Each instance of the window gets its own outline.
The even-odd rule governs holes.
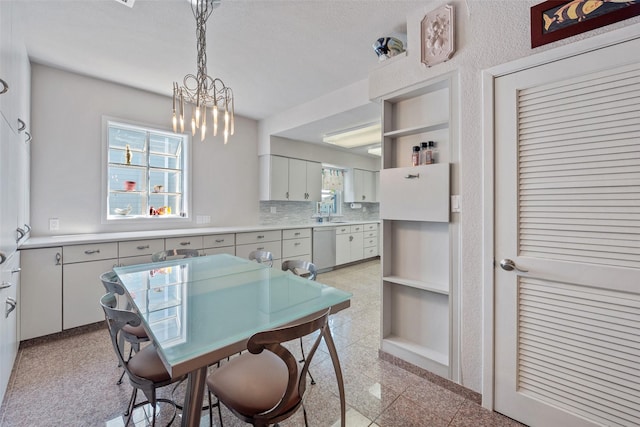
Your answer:
[[[106,183],[107,196],[105,214],[108,221],[112,220],[156,218],[188,218],[187,189],[187,160],[188,136],[131,124],[107,120],[106,125],[107,176]]]
[[[344,170],[326,167],[323,167],[322,172],[322,201],[319,207],[319,213],[324,215],[335,216],[342,216],[342,195],[344,187]]]

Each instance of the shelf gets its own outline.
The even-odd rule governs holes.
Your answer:
[[[412,135],[435,131],[445,129],[447,129],[449,125],[449,121],[445,121],[426,125],[424,125],[401,129],[385,132],[383,134],[384,137],[395,138]]]
[[[409,362],[424,369],[426,369],[438,375],[449,378],[449,359],[448,355],[421,345],[419,345],[401,337],[394,335],[390,335],[383,338],[382,342],[381,349],[386,352]]]
[[[398,285],[406,286],[426,291],[440,294],[445,295],[449,295],[448,284],[444,283],[437,283],[421,281],[417,280],[407,279],[397,276],[383,276],[383,281]]]

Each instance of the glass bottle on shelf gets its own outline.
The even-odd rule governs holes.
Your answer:
[[[431,164],[432,162],[431,151],[429,151],[427,142],[421,142],[420,147],[421,147],[420,152],[420,164],[423,165]]]
[[[435,142],[433,141],[429,141],[428,145],[428,149],[430,153],[431,160],[431,164],[433,164],[437,162],[437,154],[438,152],[436,148],[435,147]]]
[[[412,159],[412,166],[418,166],[420,163],[420,146],[413,146]]]
[[[132,160],[132,153],[129,144],[126,145],[125,158],[125,163],[128,165],[130,165]]]

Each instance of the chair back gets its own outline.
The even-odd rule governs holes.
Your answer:
[[[282,271],[290,271],[294,274],[298,276],[304,277],[310,280],[315,280],[317,276],[317,270],[316,266],[312,263],[307,261],[301,260],[287,260],[282,263]]]
[[[273,353],[285,363],[288,369],[289,376],[286,390],[279,403],[271,409],[255,416],[256,425],[270,425],[288,417],[297,410],[302,403],[302,399],[306,389],[306,381],[309,365],[323,337],[329,346],[334,344],[328,326],[329,308],[327,311],[316,317],[303,323],[262,332],[254,334],[249,340],[247,344],[248,351],[254,354],[258,354],[265,350]],[[297,359],[282,343],[306,336],[320,330],[320,332],[305,359],[303,367],[300,371]],[[291,401],[295,396],[299,396],[299,400],[292,408]]]
[[[128,325],[135,328],[141,324],[141,320],[138,314],[132,311],[124,310],[117,308],[118,304],[114,293],[108,293],[100,298],[100,303],[105,314],[105,318],[108,328],[114,350],[122,367],[125,369],[130,378],[135,378],[139,380],[144,380],[131,373],[128,367],[128,357],[126,357],[122,346],[118,344],[121,339],[121,335],[124,334],[123,328]]]
[[[199,251],[194,249],[167,249],[169,250],[160,251],[152,254],[152,262],[157,262],[164,261],[172,259],[185,258],[196,257],[200,256]]]
[[[109,272],[102,273],[99,278],[103,285],[107,293],[111,293],[121,295],[125,295],[125,290],[123,286],[120,282],[116,274],[112,271],[107,271]]]
[[[271,252],[267,251],[260,250],[256,250],[249,253],[248,259],[251,260],[271,266],[273,265],[273,256]]]

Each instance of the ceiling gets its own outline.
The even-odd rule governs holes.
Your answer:
[[[406,15],[424,4],[423,0],[223,0],[207,22],[208,74],[220,78],[234,90],[236,114],[258,120],[266,118],[367,78],[370,68],[379,62],[371,45],[378,37],[393,35],[400,38],[406,31]],[[19,14],[29,55],[32,61],[170,96],[173,81],[181,81],[185,74],[196,73],[196,52],[195,21],[188,0],[136,0],[132,8],[112,0],[15,0],[14,7]],[[323,133],[337,130],[341,125],[346,129],[380,117],[379,106],[368,106],[351,114],[341,115],[284,132],[281,136],[317,142]]]

